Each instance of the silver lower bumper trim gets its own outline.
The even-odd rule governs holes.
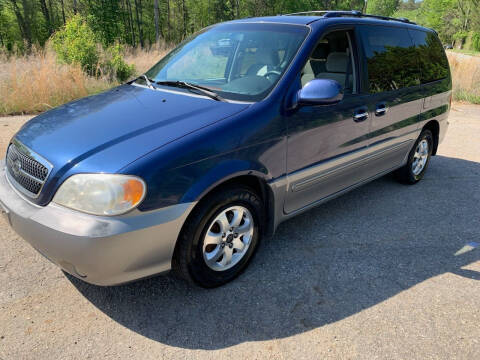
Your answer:
[[[35,206],[18,195],[6,180],[4,162],[0,161],[0,210],[16,232],[47,258],[66,271],[87,282],[99,285],[114,285],[131,281],[170,270],[173,253],[178,236],[183,224],[195,203],[184,203],[149,212],[134,211],[118,217],[102,217],[85,214],[53,204],[42,207]]]

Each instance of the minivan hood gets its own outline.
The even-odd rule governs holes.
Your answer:
[[[32,150],[51,162],[56,173],[63,168],[63,173],[80,162],[114,146],[116,155],[113,161],[111,155],[108,162],[98,165],[99,169],[90,169],[94,171],[115,171],[147,153],[187,134],[246,109],[249,104],[221,102],[191,94],[174,91],[157,91],[140,86],[126,84],[100,94],[69,103],[35,117],[23,126],[16,135],[17,139]]]

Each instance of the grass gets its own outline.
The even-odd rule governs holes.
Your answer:
[[[455,101],[459,101],[466,102],[474,104],[480,104],[480,94],[477,94],[473,93],[463,90],[454,90],[453,94],[453,98]]]
[[[124,58],[127,63],[135,65],[136,75],[137,76],[144,73],[154,65],[169,52],[172,48],[172,46],[164,43],[153,44],[149,49],[141,49],[140,47],[134,48],[126,48]]]
[[[452,52],[464,54],[474,56],[480,56],[480,52],[472,50],[456,49],[451,49],[447,51],[452,51]]]
[[[22,114],[36,114],[50,109],[65,103],[88,95],[97,93],[118,85],[118,82],[109,79],[113,78],[107,74],[102,74],[98,77],[92,77],[85,74],[79,66],[61,64],[52,50],[34,50],[31,55],[21,56],[10,56],[0,53],[0,116]],[[168,47],[161,44],[146,50],[131,48],[125,51],[125,62],[135,65],[136,75],[143,73],[151,67],[167,53]]]
[[[29,56],[13,57],[1,56],[0,61],[0,115],[10,114],[33,113],[44,111],[74,99],[88,95],[92,91],[100,91],[108,86],[101,81],[86,77],[80,67],[63,65],[58,64],[54,54],[41,51],[36,51]]]
[[[475,104],[480,104],[480,57],[469,56],[469,55],[452,52],[447,52],[453,79],[453,94],[454,100],[467,102]]]

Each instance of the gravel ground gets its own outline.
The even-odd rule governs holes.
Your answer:
[[[105,288],[93,286],[66,276],[23,241],[0,218],[0,359],[41,359],[134,358],[143,359],[176,358],[221,359],[232,358],[317,359],[334,358],[377,359],[480,359],[480,106],[456,104],[451,114],[449,130],[423,181],[415,186],[399,185],[388,175],[281,225],[274,238],[263,243],[247,271],[231,284],[214,290],[196,289],[166,275],[118,287]],[[0,122],[0,150],[2,154],[11,135],[26,118],[2,118]]]

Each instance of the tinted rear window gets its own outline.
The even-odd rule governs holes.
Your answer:
[[[375,93],[395,90],[420,84],[418,65],[415,56],[416,50],[407,29],[381,26],[360,26],[359,28],[364,49],[367,60],[369,87],[370,93]]]
[[[449,69],[448,60],[441,44],[436,35],[432,32],[428,32],[417,30],[409,30],[416,47],[416,54],[415,56],[419,64],[421,75],[421,80],[422,84],[446,78],[449,74]]]

